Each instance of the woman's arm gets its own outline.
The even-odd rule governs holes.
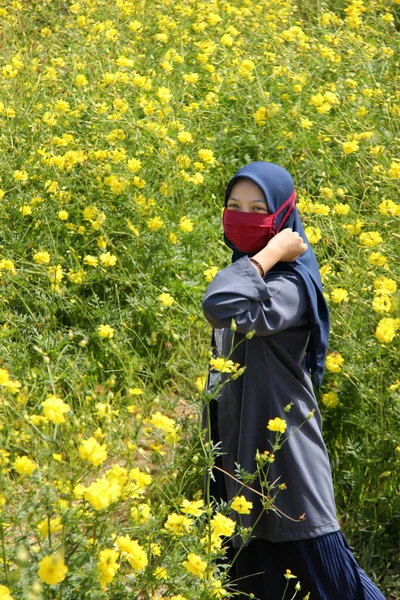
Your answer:
[[[302,283],[295,274],[275,275],[269,278],[268,273],[264,279],[258,275],[254,264],[246,256],[219,272],[209,286],[202,303],[204,313],[209,323],[215,328],[230,327],[233,318],[240,333],[248,333],[255,330],[257,335],[269,335],[290,327],[298,321],[307,310],[306,299]],[[254,258],[258,261],[266,272],[279,261],[289,262],[295,259],[307,249],[301,237],[290,229],[285,229],[274,237]]]
[[[255,330],[256,335],[271,335],[294,325],[303,317],[307,310],[306,296],[302,281],[295,273],[275,273],[267,274],[264,279],[259,276],[247,255],[219,272],[209,286],[204,297],[202,305],[205,316],[212,327],[217,328],[230,327],[233,318],[238,331],[245,334]]]

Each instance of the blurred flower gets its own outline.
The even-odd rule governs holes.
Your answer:
[[[107,448],[106,444],[100,445],[94,437],[90,437],[82,442],[79,448],[79,455],[81,459],[87,460],[95,466],[101,465],[107,458]]]
[[[388,261],[387,257],[382,254],[378,252],[372,252],[369,256],[368,261],[370,264],[378,266],[382,266],[387,265]]]
[[[171,307],[172,305],[175,301],[173,297],[168,293],[163,293],[159,295],[158,298],[162,305],[166,307]]]
[[[322,395],[322,400],[323,404],[329,408],[335,408],[339,403],[338,395],[336,392],[330,391],[330,392],[323,394]]]
[[[191,232],[193,229],[193,225],[192,221],[185,216],[180,218],[180,224],[179,226],[182,231],[187,232]]]
[[[382,276],[374,280],[373,284],[376,291],[382,294],[390,295],[395,293],[397,288],[396,280],[383,276]]]
[[[28,475],[30,476],[37,467],[36,463],[32,460],[25,456],[21,456],[16,459],[13,464],[13,468],[22,476]]]
[[[183,515],[180,515],[176,513],[171,513],[173,514],[168,515],[167,521],[164,525],[164,529],[170,534],[175,537],[181,537],[191,529],[193,525],[193,519],[188,518]]]
[[[120,564],[116,561],[119,555],[117,551],[112,549],[105,549],[100,552],[99,559],[97,563],[97,567],[99,572],[99,577],[100,585],[103,590],[106,588],[107,584],[111,582],[114,578],[116,573],[120,567]]]
[[[114,336],[114,328],[107,324],[103,324],[98,327],[98,333],[99,337],[106,338],[113,338]]]
[[[184,514],[188,514],[196,517],[201,516],[204,512],[203,507],[204,509],[204,504],[203,500],[191,501],[184,499],[181,504],[181,510]]]
[[[360,242],[364,245],[369,247],[373,247],[383,242],[383,239],[379,233],[380,232],[374,231],[367,231],[369,232],[364,232],[359,235]]]
[[[344,363],[344,360],[341,354],[337,352],[332,352],[327,354],[326,361],[326,367],[328,371],[336,373],[340,372],[342,367]]]
[[[64,415],[69,412],[70,408],[69,404],[63,402],[63,400],[52,394],[50,394],[47,399],[43,402],[41,404],[45,417],[49,420],[55,424],[60,424],[66,421]]]
[[[152,231],[156,231],[163,227],[164,226],[164,222],[161,218],[157,216],[158,217],[151,218],[147,221],[147,225],[150,230]]]
[[[318,227],[312,227],[310,226],[305,228],[305,232],[308,239],[311,244],[315,244],[316,243],[320,240],[322,236],[321,231]]]
[[[348,298],[348,293],[345,289],[341,288],[334,288],[331,292],[331,298],[334,303],[336,303],[347,302]]]
[[[68,567],[65,565],[63,557],[59,554],[53,554],[53,555],[44,557],[39,563],[38,575],[41,580],[49,585],[56,585],[64,580],[68,571]]]
[[[356,152],[359,148],[359,143],[355,140],[350,141],[342,142],[342,147],[345,154],[348,154]]]
[[[203,272],[205,278],[207,282],[211,282],[214,278],[218,271],[218,267],[213,266],[203,271],[205,272]]]
[[[394,337],[397,331],[400,326],[400,319],[390,318],[384,318],[379,321],[375,334],[377,338],[380,343],[387,343],[391,341]]]
[[[200,556],[194,553],[188,553],[187,560],[182,563],[186,570],[190,573],[202,579],[204,575],[207,565],[206,561],[202,560]]]
[[[377,294],[374,298],[372,302],[372,306],[374,311],[383,313],[384,312],[389,312],[392,306],[392,303],[390,298],[388,295],[384,294],[383,295]]]

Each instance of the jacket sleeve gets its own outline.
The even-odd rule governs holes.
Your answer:
[[[264,280],[255,270],[248,257],[244,256],[218,273],[210,284],[203,299],[202,306],[205,317],[212,327],[216,329],[230,327],[233,318],[237,327],[237,331],[246,334],[255,330],[255,335],[266,336],[276,333],[294,325],[306,316],[307,304],[304,284],[295,273],[267,273]]]

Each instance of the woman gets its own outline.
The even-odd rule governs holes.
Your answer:
[[[249,515],[240,515],[241,525],[253,528],[251,537],[237,555],[231,573],[243,598],[252,593],[261,600],[281,600],[287,584],[289,597],[293,596],[295,582],[300,581],[303,598],[309,591],[311,600],[383,600],[383,596],[358,565],[342,533],[337,519],[330,466],[321,431],[321,418],[312,383],[319,389],[323,375],[329,335],[329,312],[323,295],[317,260],[307,240],[295,203],[295,191],[292,177],[285,169],[272,163],[254,162],[240,169],[230,181],[226,189],[223,221],[225,242],[233,251],[233,264],[220,271],[208,287],[203,302],[204,314],[213,328],[214,352],[246,367],[242,376],[225,382],[217,401],[210,402],[210,434],[214,443],[221,441],[222,454],[216,464],[228,474],[215,469],[211,492],[215,498],[230,501],[239,493],[254,505]],[[256,454],[271,450],[276,435],[266,425],[277,417],[286,421],[285,441],[269,465],[268,480],[285,483],[275,500],[277,511],[263,510],[259,493],[261,489],[256,480],[248,489],[233,479],[237,463],[250,474],[256,471]],[[232,541],[231,558],[244,543],[239,535]],[[287,568],[297,577],[291,580]],[[232,519],[240,517],[232,511]]]

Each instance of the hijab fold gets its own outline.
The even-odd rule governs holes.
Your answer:
[[[323,377],[328,346],[330,323],[328,306],[323,295],[322,284],[317,260],[306,235],[296,205],[282,227],[298,232],[301,237],[308,245],[308,249],[293,262],[285,262],[281,261],[275,264],[268,272],[295,272],[301,277],[306,288],[311,329],[310,339],[306,350],[305,365],[315,386],[320,389]],[[238,170],[228,183],[225,194],[225,208],[234,184],[241,178],[247,178],[254,182],[263,192],[269,213],[275,213],[294,192],[294,184],[291,175],[282,167],[273,163],[258,161],[249,164]],[[224,234],[224,242],[233,250],[232,263],[247,254],[237,249]],[[276,225],[276,230],[287,212],[287,208],[278,215]],[[256,252],[247,255],[252,257]]]

